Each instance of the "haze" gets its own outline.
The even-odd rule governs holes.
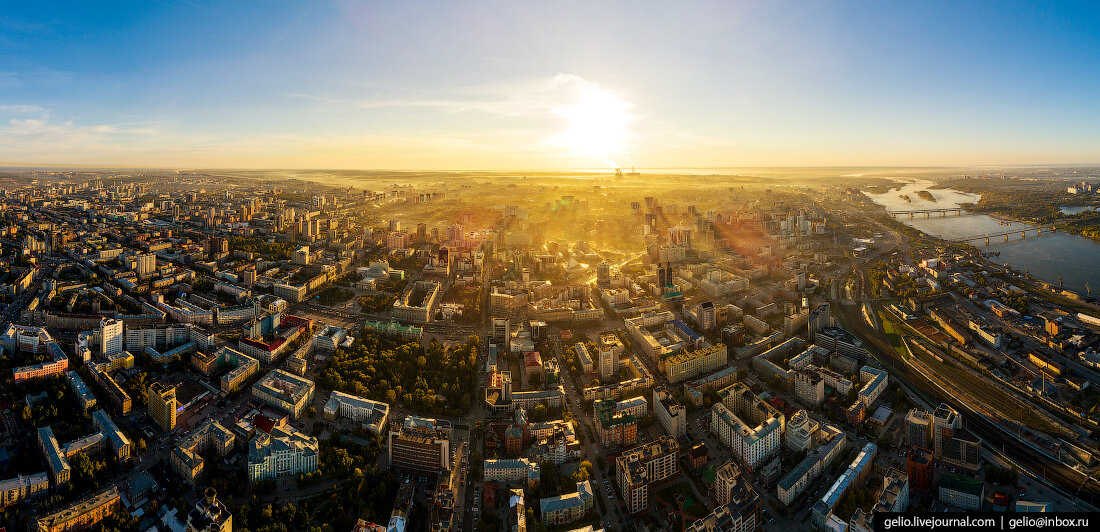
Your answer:
[[[1086,163],[1100,161],[1099,107],[1095,98],[1100,58],[1096,4],[1008,5],[1001,3],[718,2],[698,3],[575,2],[521,5],[513,2],[444,3],[270,2],[199,2],[48,5],[23,3],[6,7],[0,23],[0,162],[11,165],[47,164],[177,167],[471,169],[820,165],[920,165]]]

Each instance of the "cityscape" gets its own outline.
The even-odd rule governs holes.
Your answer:
[[[909,121],[904,149],[845,124],[813,141],[815,125],[773,147],[769,125],[751,142],[724,134],[703,115],[677,123],[638,89],[617,89],[628,67],[595,75],[599,54],[572,42],[538,43],[576,62],[570,68],[534,53],[535,40],[497,24],[586,30],[627,16],[628,5],[539,9],[528,6],[384,6],[337,2],[277,3],[261,14],[253,3],[119,6],[134,23],[84,11],[27,6],[0,17],[0,54],[13,68],[0,74],[0,288],[0,531],[439,532],[877,531],[897,517],[900,529],[1003,529],[1006,515],[1028,528],[1086,529],[1100,496],[1100,295],[1100,163],[1098,132],[1068,125],[1054,137],[997,142],[987,125],[945,140]],[[903,27],[935,33],[906,9],[847,2],[762,6],[691,3],[676,11],[629,15],[645,28],[682,24],[652,50],[655,68],[703,64],[705,52],[674,38],[698,30],[710,45],[739,42],[717,18],[734,17],[753,36],[769,21],[792,30],[814,25],[787,9],[850,17],[837,28],[896,18]],[[977,11],[934,6],[994,35],[1012,24],[1042,25],[1042,17],[1077,20],[1074,36],[1095,36],[1100,17],[1063,6],[1040,13],[994,5]],[[140,79],[220,60],[225,77],[153,89]],[[505,83],[439,90],[487,53],[482,38],[506,49],[473,74]],[[345,81],[295,86],[343,61],[363,63]],[[204,24],[210,28],[147,45],[118,44],[154,28],[186,32]],[[790,58],[776,51],[747,50],[762,75]],[[520,58],[550,62],[535,85],[518,82],[533,65],[514,65]],[[635,42],[616,22],[590,45]],[[1058,56],[1067,68],[1091,69],[1100,54]],[[285,61],[285,71],[269,78],[245,65]],[[410,42],[446,26],[428,55]],[[328,115],[332,132],[321,133],[298,114]],[[738,98],[768,98],[769,86],[748,83]],[[1052,90],[1051,106],[1081,96],[1071,87]],[[1004,53],[1012,68],[1043,68],[1026,57]],[[772,118],[794,121],[808,94]],[[409,61],[440,69],[430,82]],[[973,112],[1005,112],[992,97]],[[1100,118],[1095,100],[1078,117]],[[875,62],[847,44],[852,61]],[[682,68],[688,83],[710,79]],[[239,101],[241,83],[257,94]]]

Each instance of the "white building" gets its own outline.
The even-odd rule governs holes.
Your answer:
[[[712,406],[711,430],[740,460],[746,469],[755,469],[778,452],[785,423],[784,416],[773,407],[757,397],[742,383],[736,383],[718,392],[723,401]]]
[[[676,439],[686,435],[687,419],[687,413],[683,406],[677,403],[673,397],[664,389],[658,388],[653,390],[653,400],[655,416],[667,433]]]
[[[118,354],[125,350],[125,345],[124,326],[123,321],[114,319],[103,319],[100,325],[101,351],[104,356],[109,356]]]
[[[375,401],[333,390],[323,409],[323,414],[326,419],[334,420],[337,416],[348,418],[354,421],[363,423],[366,427],[376,434],[381,434],[383,429],[388,426],[389,410],[389,405]]]
[[[318,444],[317,438],[295,431],[291,428],[274,427],[269,435],[260,432],[249,442],[248,461],[249,481],[265,480],[311,472],[317,470]]]

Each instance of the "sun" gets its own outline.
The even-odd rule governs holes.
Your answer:
[[[567,128],[553,138],[553,144],[570,151],[573,156],[600,159],[610,161],[625,155],[625,143],[627,131],[627,125],[632,118],[630,112],[633,105],[607,90],[594,87],[590,87],[578,95],[577,99],[572,103],[552,109],[554,114],[567,120]]]

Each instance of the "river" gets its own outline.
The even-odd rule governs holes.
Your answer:
[[[1060,275],[1065,288],[1085,295],[1087,281],[1092,287],[1100,290],[1100,243],[1074,234],[1059,232],[1045,232],[1039,237],[1033,231],[1024,240],[1018,235],[1011,235],[1007,244],[1002,236],[991,239],[987,248],[982,240],[971,242],[982,250],[1000,252],[1000,256],[990,257],[991,261],[1008,265],[1018,270],[1028,270],[1032,276],[1057,284]],[[876,203],[884,206],[889,210],[913,210],[952,207],[965,203],[976,203],[981,196],[950,189],[931,189],[934,183],[924,180],[909,180],[898,183],[898,188],[882,194],[866,194]],[[943,216],[933,212],[927,219],[921,213],[910,219],[906,216],[898,216],[899,221],[931,235],[948,239],[1000,232],[1016,228],[1033,227],[1029,224],[1010,222],[1006,225],[1001,220],[984,214],[966,214],[961,216],[950,214]],[[927,201],[918,197],[917,191],[928,190],[937,201]],[[908,195],[910,202],[903,199],[900,195]]]

